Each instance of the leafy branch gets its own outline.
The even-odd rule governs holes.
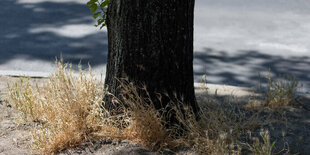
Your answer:
[[[89,0],[87,3],[92,14],[93,18],[97,20],[97,24],[95,25],[97,28],[99,25],[101,30],[105,25],[106,27],[106,14],[109,1],[110,0]]]

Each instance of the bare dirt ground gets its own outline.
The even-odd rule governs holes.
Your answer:
[[[276,140],[275,152],[283,151],[280,154],[287,152],[289,154],[293,154],[297,153],[306,155],[310,153],[310,100],[309,96],[303,95],[298,101],[302,103],[300,106],[287,108],[282,112],[273,115],[274,120],[279,120],[279,122],[275,122],[264,127],[270,130],[272,142]],[[15,77],[0,76],[0,92],[1,90],[0,101],[0,154],[8,155],[21,154],[40,154],[37,152],[31,150],[31,143],[32,139],[30,130],[36,127],[36,123],[24,123],[16,110],[7,103],[8,93],[7,83],[13,83],[19,80],[19,78]],[[116,154],[114,155],[123,154],[195,154],[191,151],[182,151],[175,153],[168,150],[164,152],[153,152],[137,144],[131,144],[127,141],[98,140],[100,141],[88,142],[77,148],[66,150],[59,153],[64,155],[71,154]],[[212,96],[218,100],[225,100],[233,93],[236,102],[244,103],[248,99],[247,92],[249,89],[225,86],[226,87],[220,86],[210,85],[208,97],[204,91],[197,89],[196,94],[198,102],[203,100],[205,98]],[[33,82],[43,83],[48,79],[42,78],[31,78],[32,83]],[[216,97],[213,96],[216,91]]]

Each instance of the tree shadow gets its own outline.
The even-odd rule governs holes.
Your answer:
[[[79,62],[87,66],[88,63],[95,67],[99,65],[106,64],[107,50],[107,36],[105,31],[98,31],[88,28],[93,26],[94,21],[86,4],[82,4],[70,2],[64,2],[60,3],[48,1],[44,1],[36,3],[21,3],[17,0],[0,0],[0,11],[0,48],[0,65],[4,64],[14,59],[37,60],[54,63],[56,57],[62,56],[65,62],[69,62],[76,66]]]
[[[258,51],[245,50],[241,50],[237,52],[219,51],[210,48],[206,48],[203,52],[195,52],[194,57],[194,67],[195,81],[199,81],[204,74],[206,75],[207,82],[213,83],[234,85],[239,86],[251,86],[249,87],[257,86],[261,83],[263,85],[267,83],[264,77],[270,72],[271,77],[277,79],[286,76],[294,75],[299,82],[303,84],[303,87],[299,90],[302,92],[309,92],[310,84],[310,58],[305,56],[286,57],[269,55]],[[261,74],[261,79],[260,81],[259,74]]]
[[[21,0],[0,0],[0,7],[1,10],[0,15],[0,68],[11,61],[16,59],[32,61],[40,60],[40,62],[53,64],[56,57],[62,56],[65,62],[70,62],[75,66],[80,63],[85,67],[89,63],[94,67],[100,67],[106,64],[107,60],[107,35],[105,31],[95,31],[92,26],[94,21],[86,5],[72,2],[62,2],[62,3],[45,0],[41,0],[41,2],[31,3],[19,3]],[[232,54],[228,51],[218,51],[210,48],[203,51],[195,52],[194,69],[195,81],[199,82],[202,75],[206,74],[208,82],[212,83],[236,85],[241,86],[257,86],[259,82],[258,74],[270,71],[272,75],[294,74],[297,80],[304,84],[304,88],[310,87],[310,77],[309,73],[310,69],[310,58],[301,56],[285,58],[280,56],[273,56],[256,51],[242,51]],[[40,64],[36,63],[37,67],[42,70]],[[24,69],[24,64],[18,64]]]

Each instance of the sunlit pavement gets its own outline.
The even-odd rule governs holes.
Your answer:
[[[195,30],[195,55],[194,68],[196,81],[202,75],[206,73],[208,81],[212,83],[252,86],[258,84],[258,74],[266,75],[269,70],[272,76],[284,76],[287,74],[294,74],[296,77],[304,86],[300,91],[309,93],[310,83],[310,1],[308,0],[209,0],[197,0],[196,7]]]
[[[253,86],[258,84],[258,73],[265,75],[269,70],[272,76],[290,74],[294,74],[304,86],[300,91],[309,93],[310,83],[310,0],[304,0],[215,0],[196,0],[195,19],[195,36],[194,40],[195,58],[194,62],[195,80],[199,81],[205,73],[207,81],[211,83],[224,84],[240,86]],[[65,61],[72,62],[75,66],[80,63],[86,68],[89,62],[96,73],[105,73],[105,68],[107,53],[107,41],[106,30],[99,30],[93,26],[94,22],[85,4],[87,0],[0,0],[0,74],[26,74],[47,76],[54,68],[55,57],[63,57]]]

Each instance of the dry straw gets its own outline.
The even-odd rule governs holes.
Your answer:
[[[38,127],[33,130],[33,147],[43,153],[55,153],[65,149],[72,148],[80,145],[87,141],[99,139],[127,139],[134,143],[140,144],[154,150],[160,150],[164,148],[168,148],[172,150],[183,149],[191,149],[200,154],[240,154],[242,149],[248,148],[241,144],[240,140],[247,132],[255,130],[260,127],[260,120],[257,113],[246,111],[239,107],[230,103],[220,104],[211,98],[200,103],[201,107],[200,119],[197,121],[190,108],[185,106],[182,102],[174,103],[169,107],[175,110],[178,121],[180,124],[174,128],[166,129],[166,122],[163,114],[166,109],[156,110],[151,100],[140,95],[138,92],[147,90],[144,88],[137,88],[131,83],[123,82],[121,88],[123,93],[119,103],[121,113],[112,116],[102,105],[108,103],[103,103],[104,96],[109,94],[105,91],[104,85],[100,79],[96,79],[90,68],[88,74],[79,69],[77,76],[71,66],[60,62],[56,62],[57,66],[56,71],[49,78],[48,82],[41,87],[37,85],[31,85],[28,79],[21,79],[20,82],[10,85],[10,101],[21,113],[23,118],[27,121],[32,121],[37,122]],[[261,147],[262,151],[271,152],[270,148]],[[251,149],[256,151],[257,147],[251,147]],[[183,132],[177,134],[178,130]],[[269,140],[263,143],[270,143]],[[259,146],[256,142],[254,146]]]

